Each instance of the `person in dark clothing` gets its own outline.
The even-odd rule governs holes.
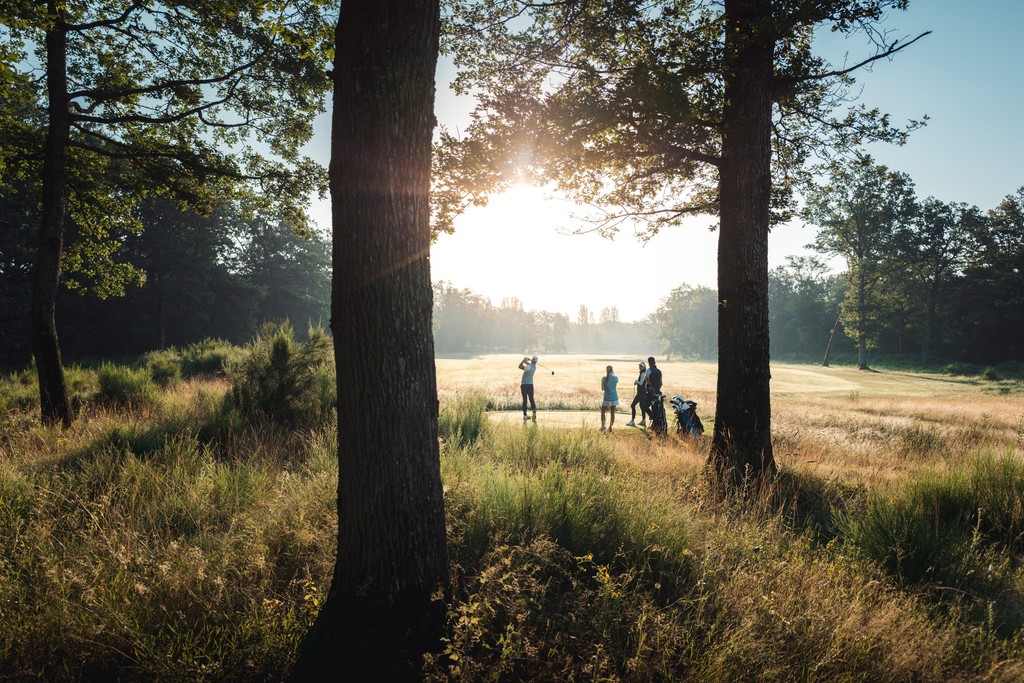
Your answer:
[[[536,355],[531,358],[527,357],[523,358],[518,367],[523,372],[521,380],[521,389],[523,417],[524,421],[529,419],[527,412],[527,402],[532,410],[532,419],[536,421],[536,406],[534,396],[534,377],[539,359]]]
[[[661,394],[663,382],[662,371],[656,367],[656,361],[654,357],[648,357],[649,369],[647,375],[647,383],[649,407],[648,412],[651,418],[651,429],[655,434],[662,435],[667,434],[667,420],[663,402],[665,397]]]
[[[646,427],[646,419],[648,415],[647,368],[645,362],[639,362],[639,377],[633,382],[636,388],[636,392],[631,404],[631,419],[626,426],[635,426]],[[636,409],[639,404],[641,412],[641,420],[638,426],[635,422]]]
[[[648,394],[656,394],[661,392],[663,381],[662,371],[656,367],[656,361],[654,357],[649,357],[648,360],[649,369],[647,373],[647,378]]]

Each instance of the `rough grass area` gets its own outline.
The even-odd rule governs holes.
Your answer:
[[[707,440],[655,439],[637,429],[602,435],[590,423],[550,420],[548,399],[594,416],[601,367],[611,361],[623,378],[633,359],[541,359],[557,373],[538,380],[539,422],[497,420],[494,412],[518,378],[499,358],[439,361],[441,457],[453,573],[446,640],[423,662],[425,680],[794,681],[1021,680],[1024,676],[1024,571],[1024,396],[984,394],[984,386],[907,373],[866,379],[857,389],[822,390],[820,378],[774,398],[775,447],[782,474],[770,487],[719,497],[703,476]],[[31,371],[0,377],[0,680],[265,681],[282,679],[328,588],[336,536],[336,439],[321,381],[303,381],[303,367],[323,368],[322,349],[300,366],[301,348],[268,336],[268,346],[241,350],[217,343],[157,354],[136,365],[71,369],[80,419],[67,431],[39,426]],[[666,363],[669,390],[698,400],[705,424],[712,424],[714,399],[707,368]],[[255,412],[233,396],[243,384],[260,389]],[[272,368],[280,383],[264,386],[263,368]],[[791,387],[809,366],[792,366]],[[477,370],[494,369],[493,383]]]
[[[0,674],[1,680],[281,680],[315,614],[330,575],[336,531],[336,445],[333,428],[296,434],[275,433],[272,426],[239,427],[223,417],[224,385],[187,383],[156,395],[151,404],[106,401],[81,415],[75,427],[65,432],[43,428],[21,413],[4,413],[0,435]]]

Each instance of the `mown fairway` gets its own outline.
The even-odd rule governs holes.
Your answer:
[[[772,366],[773,416],[776,456],[783,467],[803,466],[818,474],[867,482],[886,480],[922,466],[944,468],[949,461],[984,442],[1024,458],[1024,395],[1021,382],[881,369],[863,372],[849,366],[827,367],[777,363]],[[612,364],[619,379],[620,405],[616,425],[626,431],[639,357],[617,356],[553,355],[543,357],[534,382],[541,426],[594,427],[599,426],[600,379],[607,364]],[[442,358],[437,361],[439,391],[444,399],[468,392],[480,392],[488,397],[491,421],[521,422],[518,365],[521,355],[488,355],[463,358]],[[714,362],[665,361],[658,364],[664,372],[666,395],[680,395],[698,401],[698,412],[709,431],[713,425],[717,368]]]
[[[967,392],[980,393],[994,384],[971,378],[888,370],[859,371],[850,366],[824,368],[820,366],[775,363],[772,367],[772,390],[775,397],[808,394],[844,394],[857,393],[863,396],[937,396]],[[576,388],[585,395],[599,396],[600,381],[606,365],[612,364],[620,380],[620,398],[624,398],[637,374],[638,362],[647,361],[645,357],[563,354],[542,356],[539,362],[547,368],[537,368],[536,383],[538,395],[553,388],[557,394],[567,388]],[[517,367],[522,355],[495,354],[452,358],[438,358],[437,366],[439,384],[447,388],[471,386],[487,389],[515,387],[517,395],[520,373]],[[659,361],[657,366],[663,369],[666,393],[673,395],[715,394],[717,365],[713,362]]]

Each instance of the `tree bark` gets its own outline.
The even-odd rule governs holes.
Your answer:
[[[724,66],[725,100],[720,189],[721,208],[718,262],[719,306],[719,364],[715,426],[709,463],[720,474],[734,481],[773,475],[776,471],[770,433],[770,372],[768,296],[768,231],[770,219],[772,82],[775,38],[771,24],[771,0],[725,0],[726,32]]]
[[[858,276],[859,281],[858,298],[858,369],[863,370],[869,370],[867,358],[867,337],[866,330],[867,312],[866,278],[861,272]],[[863,268],[863,259],[860,267]]]
[[[938,295],[934,288],[930,288],[929,291],[926,312],[926,317],[920,356],[920,361],[922,365],[927,364],[930,353],[930,349],[937,306],[937,299]]]
[[[841,312],[837,316],[836,321],[831,330],[828,342],[826,347],[822,364],[823,367],[829,367],[830,363],[830,350],[837,327],[838,329]]]
[[[429,194],[435,70],[440,29],[438,0],[411,0],[381,3],[377,0],[344,0],[337,24],[330,180],[334,237],[333,254],[332,318],[338,386],[339,459],[337,559],[329,595],[291,676],[295,681],[341,675],[352,681],[417,679],[423,652],[438,643],[444,613],[433,609],[432,595],[449,580],[437,428],[438,409],[432,333],[432,293],[429,264]]]
[[[31,342],[36,365],[40,394],[41,419],[46,424],[62,423],[65,427],[72,423],[72,412],[67,392],[56,327],[56,299],[59,283],[62,250],[68,140],[70,136],[70,115],[68,106],[66,22],[56,0],[48,0],[47,7],[51,22],[45,36],[49,118],[44,150],[39,249],[33,282]]]

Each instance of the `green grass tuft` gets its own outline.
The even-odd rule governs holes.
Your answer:
[[[148,372],[142,369],[134,369],[120,365],[104,364],[99,369],[97,373],[98,388],[95,397],[98,401],[115,405],[135,407],[143,407],[152,405],[156,402],[158,394],[157,388]]]

